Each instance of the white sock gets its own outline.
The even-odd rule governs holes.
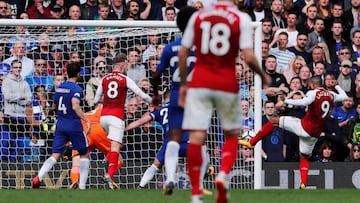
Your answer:
[[[209,159],[207,155],[207,152],[206,145],[202,145],[201,150],[202,159],[203,161],[201,166],[200,181],[200,186],[201,190],[203,188],[203,184],[205,173],[206,173],[208,169]]]
[[[155,174],[158,170],[158,168],[153,164],[148,168],[147,169],[142,177],[142,178],[139,185],[140,187],[144,187],[150,180],[152,180]]]
[[[192,195],[191,198],[191,203],[203,203],[203,200],[202,195]]]
[[[55,164],[58,161],[53,157],[52,156],[48,158],[43,164],[40,170],[39,171],[38,176],[40,181],[42,181],[43,178],[47,173]]]
[[[89,168],[90,162],[88,158],[81,158],[80,161],[80,174],[79,189],[86,189],[86,183],[88,178]]]
[[[167,145],[165,153],[165,157],[164,162],[165,162],[166,180],[166,184],[170,182],[174,182],[175,184],[175,176],[176,170],[178,163],[179,152],[180,144],[175,141],[169,141]]]

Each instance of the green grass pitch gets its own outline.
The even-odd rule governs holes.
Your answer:
[[[163,196],[160,190],[152,190],[148,189],[138,190],[130,189],[112,190],[87,190],[83,191],[75,190],[44,190],[46,189],[34,190],[27,189],[21,190],[0,190],[0,203],[103,203],[113,203],[117,202],[126,203],[186,203],[190,202],[190,190],[175,190],[173,195],[169,196]],[[356,203],[360,203],[360,191],[353,189],[345,189],[323,190],[320,189],[316,190],[230,190],[230,203]],[[204,197],[204,203],[215,202],[215,195]]]

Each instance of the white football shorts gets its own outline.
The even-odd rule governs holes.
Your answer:
[[[108,115],[106,116],[101,116],[100,119],[100,123],[101,125],[107,133],[108,134],[107,137],[111,140],[116,141],[120,143],[122,143],[124,132],[125,125],[124,121],[117,117]]]
[[[311,155],[314,147],[318,139],[309,135],[303,128],[301,124],[301,119],[291,116],[281,116],[279,122],[279,127],[284,129],[295,134],[299,137],[299,151],[304,154],[309,155]]]
[[[189,88],[187,92],[184,114],[183,124],[182,125],[183,129],[192,130],[208,130],[210,124],[213,111],[215,108],[217,114],[220,119],[221,125],[224,130],[233,130],[242,128],[242,117],[240,101],[238,95],[238,94],[215,90],[203,88]]]

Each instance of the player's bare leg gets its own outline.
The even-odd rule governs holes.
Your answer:
[[[175,186],[175,179],[176,169],[178,164],[179,154],[180,144],[182,136],[183,131],[180,129],[170,129],[169,132],[169,141],[167,144],[165,152],[165,160],[164,160],[166,176],[165,189],[163,193],[165,195],[171,195]]]
[[[77,154],[73,155],[75,154],[73,152],[72,161],[72,166],[70,174],[71,184],[68,189],[77,189],[79,184],[80,174],[80,156]]]

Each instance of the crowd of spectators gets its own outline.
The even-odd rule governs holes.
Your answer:
[[[281,114],[302,117],[306,109],[302,107],[285,106],[283,102],[286,97],[302,98],[307,90],[307,79],[314,75],[321,75],[326,89],[333,90],[335,85],[339,85],[349,94],[349,100],[337,105],[329,118],[329,122],[315,148],[312,160],[324,162],[337,161],[359,161],[360,127],[360,107],[359,103],[360,93],[360,0],[323,0],[319,1],[307,0],[237,0],[238,8],[250,15],[252,20],[262,23],[262,60],[263,68],[271,77],[273,82],[271,86],[263,90],[262,97],[264,104],[264,121],[273,114]],[[2,128],[1,157],[3,161],[32,160],[23,156],[26,150],[17,150],[18,144],[10,139],[26,138],[36,145],[42,146],[39,140],[46,139],[44,146],[49,146],[56,117],[49,111],[54,93],[59,84],[66,79],[66,68],[69,63],[79,62],[83,64],[80,82],[84,90],[85,98],[83,102],[86,110],[92,110],[94,106],[94,94],[101,78],[111,71],[112,59],[120,53],[127,54],[129,63],[127,74],[146,92],[151,94],[151,74],[155,69],[164,46],[177,35],[161,35],[154,30],[137,37],[129,35],[120,37],[110,32],[112,28],[79,26],[75,27],[44,26],[36,29],[23,26],[0,28],[9,34],[8,43],[0,43],[0,80],[1,84],[0,105],[4,124]],[[176,20],[176,14],[181,7],[189,4],[199,9],[211,6],[217,0],[67,0],[6,0],[0,2],[0,18],[14,19],[93,20],[156,20],[171,21]],[[298,138],[285,131],[276,130],[264,143],[262,155],[265,161],[298,161]],[[253,73],[243,61],[240,51],[236,69],[239,82],[239,96],[243,104],[246,130],[254,130],[254,98]],[[158,146],[145,147],[146,140],[161,137],[161,129],[156,123],[127,132],[133,136],[126,136],[124,157],[142,157],[146,154],[154,154]],[[150,108],[140,99],[129,92],[126,113],[126,124],[135,120]],[[6,93],[11,90],[5,87],[11,78],[13,83],[21,83],[21,89],[12,90],[19,93],[28,87],[29,93],[18,95],[20,99],[9,98]],[[161,92],[169,89],[169,77],[164,75]],[[87,32],[94,32],[97,36],[91,36],[87,39],[72,37]],[[60,33],[65,33],[60,41],[54,40],[53,36]],[[20,112],[9,112],[3,105],[9,105]],[[139,150],[144,148],[149,152],[143,153]]]

